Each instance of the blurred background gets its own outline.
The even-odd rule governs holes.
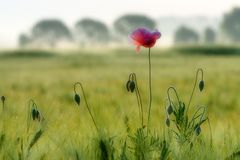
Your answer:
[[[68,137],[66,130],[82,134],[88,134],[93,127],[85,107],[77,108],[73,100],[73,84],[79,80],[85,87],[86,94],[97,121],[101,127],[106,128],[111,132],[124,132],[123,118],[128,116],[132,126],[136,127],[138,123],[138,113],[136,97],[126,91],[125,84],[130,73],[135,72],[138,77],[140,91],[142,95],[145,113],[147,113],[148,95],[148,72],[147,49],[142,48],[140,55],[135,53],[135,47],[129,42],[128,35],[134,28],[142,26],[158,30],[163,34],[152,50],[153,93],[152,124],[156,129],[163,128],[165,119],[166,92],[169,86],[175,86],[179,93],[181,100],[187,103],[193,87],[195,75],[198,68],[203,68],[206,86],[204,92],[195,91],[193,102],[193,106],[202,105],[208,106],[210,119],[212,124],[215,142],[222,141],[226,130],[230,135],[229,128],[239,132],[240,96],[240,0],[85,0],[2,0],[0,4],[0,95],[6,96],[6,107],[12,118],[13,123],[9,123],[9,127],[21,129],[21,125],[15,125],[25,120],[22,115],[27,109],[29,99],[35,100],[50,126],[49,136],[54,137],[55,129],[63,137]]]
[[[1,19],[0,34],[0,48],[57,48],[64,48],[73,49],[87,47],[97,47],[101,46],[108,47],[118,47],[124,45],[128,42],[128,34],[137,27],[142,26],[159,30],[163,36],[158,46],[171,46],[177,44],[196,44],[200,45],[227,44],[236,44],[240,39],[240,24],[239,20],[240,14],[240,0],[231,0],[227,1],[221,0],[214,0],[210,1],[206,0],[198,1],[185,0],[177,1],[172,0],[166,1],[157,0],[139,1],[134,0],[130,1],[125,0],[121,1],[105,0],[101,1],[93,0],[84,1],[80,0],[60,0],[44,0],[38,1],[24,0],[20,1],[12,0],[1,2],[0,8],[1,12],[0,19]]]

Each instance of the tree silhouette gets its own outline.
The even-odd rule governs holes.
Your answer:
[[[18,41],[20,47],[24,47],[30,43],[31,42],[31,38],[25,34],[20,34]]]
[[[75,36],[77,41],[81,43],[85,43],[90,42],[98,43],[107,42],[109,39],[109,31],[106,25],[103,23],[99,21],[92,19],[86,18],[77,22],[75,26]]]
[[[32,29],[32,38],[35,42],[46,43],[53,47],[58,42],[62,40],[70,40],[71,38],[71,34],[69,30],[65,24],[59,20],[51,19],[49,20],[42,20],[37,23],[36,24]]]
[[[138,27],[146,27],[150,29],[155,29],[156,25],[155,21],[152,19],[144,15],[136,14],[129,14],[119,17],[114,23],[114,29],[121,35],[125,36],[129,34],[130,32]]]
[[[223,19],[222,26],[223,32],[233,41],[238,41],[239,43],[240,39],[240,8],[235,8],[229,13],[225,14]]]
[[[174,42],[177,44],[186,44],[197,43],[199,41],[199,37],[197,33],[193,30],[184,26],[181,26],[180,29],[179,27],[175,33]]]
[[[207,43],[214,43],[216,38],[216,34],[214,30],[211,28],[209,27],[205,29],[204,36],[204,41]]]

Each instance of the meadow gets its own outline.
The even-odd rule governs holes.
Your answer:
[[[240,142],[239,138],[240,128],[239,116],[240,110],[240,56],[236,54],[201,54],[202,50],[193,54],[189,53],[181,53],[188,51],[171,48],[167,49],[152,49],[152,88],[153,92],[152,115],[150,123],[151,143],[156,141],[156,146],[152,151],[149,147],[147,142],[143,144],[137,144],[134,138],[141,135],[137,101],[135,94],[126,91],[126,83],[130,73],[136,73],[143,104],[144,121],[146,123],[148,99],[148,73],[147,50],[143,49],[140,54],[136,54],[134,49],[121,48],[117,49],[82,50],[78,51],[27,51],[23,50],[9,51],[1,51],[0,58],[0,95],[4,95],[6,99],[4,106],[1,111],[0,159],[47,159],[52,160],[67,159],[71,160],[78,159],[196,159],[230,159],[239,158]],[[167,91],[170,86],[174,86],[179,94],[179,98],[186,103],[189,99],[194,83],[197,68],[202,68],[204,72],[205,89],[201,92],[195,91],[192,104],[205,105],[211,125],[212,137],[207,123],[203,124],[201,133],[190,147],[186,145],[180,146],[174,139],[165,123],[166,119]],[[74,100],[74,92],[73,88],[75,82],[81,82],[84,88],[89,105],[101,133],[97,133],[82,97],[79,107]],[[31,119],[31,109],[32,105],[32,99],[44,120],[38,121]],[[147,157],[136,154],[138,150],[145,149]],[[80,95],[82,92],[77,88]]]

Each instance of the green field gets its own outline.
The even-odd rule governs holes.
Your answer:
[[[105,159],[101,155],[104,147],[99,150],[98,142],[101,138],[106,142],[108,158],[120,159],[140,159],[136,154],[129,134],[133,136],[140,125],[136,96],[126,91],[125,85],[128,79],[128,75],[133,72],[137,75],[139,88],[143,100],[144,120],[146,124],[148,101],[148,69],[147,50],[142,50],[141,54],[136,54],[134,49],[110,49],[95,51],[84,50],[80,51],[60,51],[61,55],[48,53],[35,55],[30,51],[22,56],[14,52],[8,53],[2,52],[0,56],[0,94],[6,97],[5,109],[1,109],[0,159],[47,159],[51,160],[68,159]],[[168,159],[224,159],[240,150],[239,140],[240,126],[239,118],[240,108],[240,56],[234,54],[230,55],[180,54],[178,50],[170,49],[152,49],[152,73],[153,95],[152,114],[150,127],[151,135],[158,135],[159,139],[167,139],[169,143],[169,152]],[[207,123],[203,124],[202,132],[194,142],[192,150],[187,146],[179,146],[173,137],[168,136],[169,131],[165,125],[166,113],[165,109],[168,87],[173,86],[177,89],[181,100],[187,104],[194,84],[195,75],[198,68],[203,68],[204,74],[205,88],[203,92],[196,91],[192,104],[204,105],[208,107],[208,116],[212,125],[213,147],[210,146],[210,133]],[[73,86],[75,82],[82,82],[87,98],[97,124],[101,131],[101,136],[98,136],[87,110],[83,98],[79,107],[74,101]],[[44,118],[43,122],[28,120],[30,99],[34,100]],[[38,140],[35,136],[36,143],[30,145],[39,128],[43,133]],[[153,159],[159,159],[158,151],[151,152],[149,156]],[[126,132],[126,122],[131,131]],[[126,148],[126,158],[122,155]],[[27,127],[29,121],[30,127],[27,133]],[[22,50],[20,54],[26,52]]]

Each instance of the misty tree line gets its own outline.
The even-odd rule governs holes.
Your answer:
[[[111,41],[122,42],[126,40],[126,36],[134,29],[140,26],[149,28],[150,29],[155,29],[157,25],[155,21],[151,18],[147,16],[138,14],[128,14],[120,17],[115,20],[111,29],[105,24],[101,21],[89,18],[82,19],[77,22],[71,31],[62,21],[55,19],[42,20],[36,23],[32,28],[29,35],[25,34],[21,34],[19,37],[19,45],[23,47],[25,46],[38,45],[45,45],[53,47],[60,42],[72,42],[76,43],[80,46],[96,44],[105,44]],[[234,8],[232,11],[224,15],[223,20],[221,24],[221,30],[229,41],[236,42],[240,42],[240,8]],[[190,44],[199,43],[201,40],[199,34],[194,30],[190,28],[185,26],[181,26],[175,31],[174,38],[174,43],[179,44]],[[203,42],[209,44],[215,43],[216,39],[216,33],[211,27],[207,27],[204,32],[204,38]]]

